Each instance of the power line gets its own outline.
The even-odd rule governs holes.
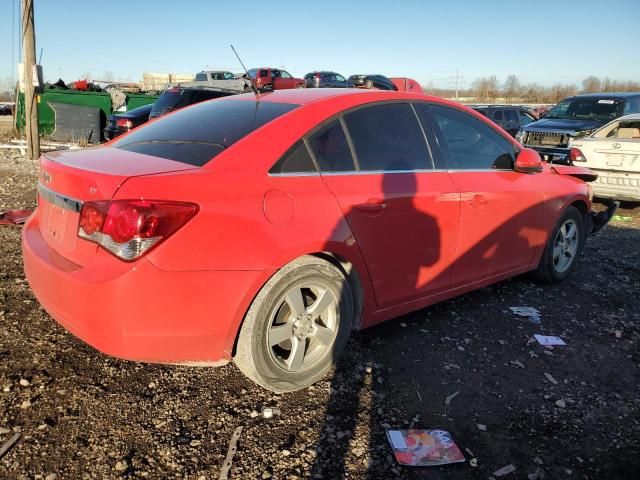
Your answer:
[[[459,75],[459,69],[456,69],[456,73],[455,76],[453,76],[449,77],[450,81],[449,80],[449,85],[454,87],[455,91],[455,96],[456,102],[458,99],[459,87],[463,86],[461,85],[465,83],[466,83],[463,76]]]

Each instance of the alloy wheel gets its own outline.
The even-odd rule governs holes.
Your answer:
[[[272,358],[279,367],[287,371],[294,372],[304,370],[330,353],[337,334],[338,320],[338,302],[335,294],[326,286],[315,282],[301,284],[290,288],[277,304],[270,319],[266,337],[268,347]]]
[[[575,220],[571,219],[567,219],[561,226],[557,233],[554,241],[553,254],[553,263],[555,270],[559,273],[564,273],[570,268],[574,261],[577,254],[580,240],[578,226]]]

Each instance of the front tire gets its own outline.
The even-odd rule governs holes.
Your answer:
[[[353,320],[353,296],[343,272],[326,260],[310,256],[300,258],[281,269],[264,285],[249,308],[239,334],[234,360],[239,369],[251,380],[269,390],[279,393],[293,391],[309,386],[324,376],[333,366],[347,343]]]
[[[536,272],[538,279],[546,283],[558,283],[562,281],[575,269],[586,240],[586,230],[584,218],[576,207],[570,206],[565,211],[549,238],[539,265]]]

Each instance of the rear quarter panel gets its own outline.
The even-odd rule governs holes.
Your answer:
[[[546,166],[545,171],[541,176],[541,187],[545,193],[545,204],[543,220],[544,229],[550,234],[561,216],[567,208],[573,204],[579,205],[582,211],[588,213],[591,207],[589,187],[584,181],[569,175],[563,175],[555,173]],[[538,255],[542,256],[542,248]]]

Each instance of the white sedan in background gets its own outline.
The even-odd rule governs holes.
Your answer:
[[[589,136],[572,140],[570,146],[570,158],[575,164],[588,167],[598,174],[598,180],[592,183],[595,196],[630,201],[640,201],[640,114],[633,114],[620,117],[597,130]]]

